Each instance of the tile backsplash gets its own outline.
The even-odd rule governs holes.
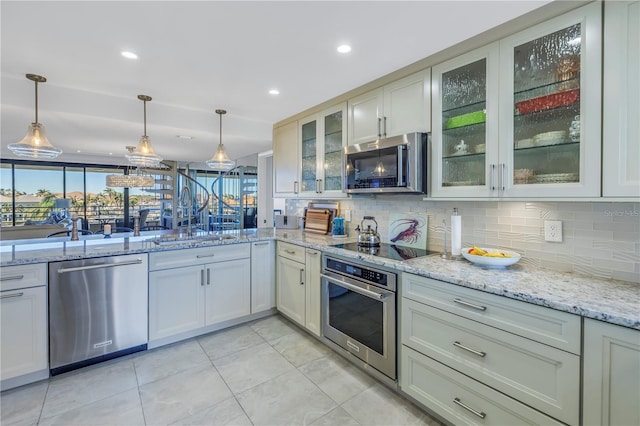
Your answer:
[[[462,219],[462,233],[463,247],[474,245],[511,249],[524,255],[521,262],[550,269],[587,275],[636,282],[640,282],[640,203],[626,202],[570,202],[550,201],[538,202],[516,201],[424,201],[422,196],[403,196],[381,195],[374,198],[352,198],[339,201],[341,214],[350,209],[352,221],[346,226],[351,234],[365,215],[373,215],[378,223],[382,241],[389,241],[389,212],[427,212],[429,219],[427,234],[427,249],[443,251],[443,219],[446,223],[449,237],[452,208],[457,207]],[[563,242],[544,242],[544,220],[561,220],[563,227]],[[308,200],[287,199],[286,204],[286,213],[302,216]],[[447,245],[450,250],[450,241]]]

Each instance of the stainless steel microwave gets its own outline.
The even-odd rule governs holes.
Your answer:
[[[343,181],[343,191],[347,193],[396,193],[400,192],[415,193],[426,193],[427,187],[427,146],[428,134],[416,132],[344,147],[343,166],[345,177]]]

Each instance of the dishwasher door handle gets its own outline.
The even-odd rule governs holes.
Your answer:
[[[88,270],[105,268],[121,266],[138,264],[142,264],[142,259],[138,259],[130,261],[115,263],[105,263],[76,267],[66,268],[62,268],[57,270],[58,274],[80,271]]]

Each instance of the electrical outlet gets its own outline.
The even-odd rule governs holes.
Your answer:
[[[554,242],[563,242],[562,233],[562,221],[558,221],[544,220],[544,233],[545,241]]]
[[[345,209],[343,212],[345,221],[350,222],[351,222],[351,210],[349,209]]]

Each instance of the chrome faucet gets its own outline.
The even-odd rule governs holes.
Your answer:
[[[184,208],[185,204],[185,197],[187,197],[187,207],[188,213],[187,211],[188,216],[187,223],[187,236],[192,236],[191,220],[192,212],[192,197],[191,190],[186,183],[181,190],[180,203]]]

